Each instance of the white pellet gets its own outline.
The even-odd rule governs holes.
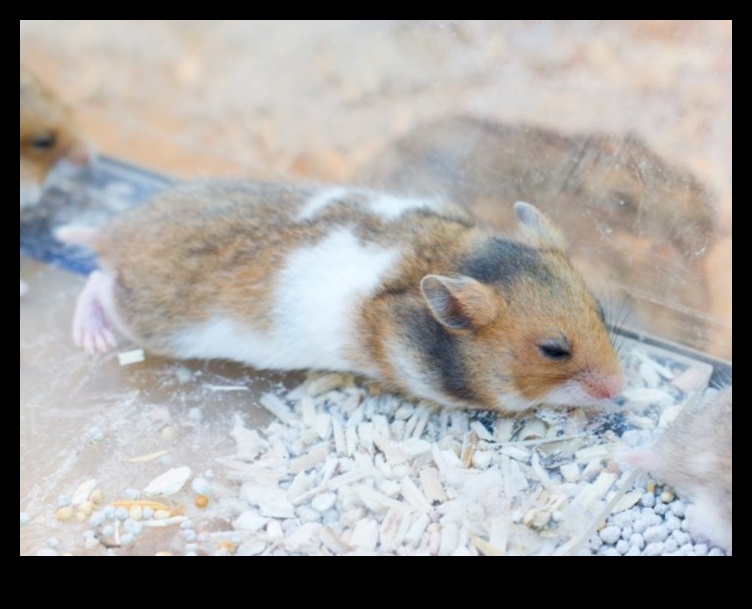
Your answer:
[[[198,494],[203,495],[212,495],[212,486],[209,481],[202,477],[196,477],[191,484],[192,489]]]
[[[641,550],[645,547],[645,541],[642,535],[638,533],[635,533],[630,536],[629,542],[630,546],[635,547]]]
[[[660,498],[662,502],[667,504],[672,502],[675,498],[675,496],[673,492],[666,490],[665,490],[661,493]]]
[[[601,540],[606,544],[612,545],[615,544],[621,535],[621,529],[616,526],[607,526],[600,530],[599,535]]]
[[[615,548],[620,555],[625,555],[628,551],[631,546],[630,546],[629,542],[621,538],[616,544]]]
[[[694,552],[699,556],[704,556],[708,554],[708,548],[707,544],[704,543],[694,544]]]
[[[253,539],[243,542],[238,548],[236,554],[238,556],[255,556],[261,554],[266,548],[266,543],[257,539]]]
[[[125,533],[120,536],[121,544],[124,545],[128,545],[134,542],[135,540],[135,536],[131,533]]]
[[[670,507],[671,511],[676,517],[681,518],[685,517],[686,511],[686,506],[681,500],[676,500],[671,503]]]
[[[129,518],[124,523],[124,527],[125,531],[133,535],[134,537],[140,535],[143,531],[143,526],[140,522],[133,520]]]
[[[647,545],[643,551],[643,555],[648,556],[660,556],[663,552],[664,544],[661,542],[654,542]]]
[[[652,508],[655,504],[655,497],[654,493],[646,492],[639,501],[642,506]]]
[[[649,524],[647,520],[643,517],[638,517],[640,518],[636,519],[633,525],[633,530],[637,533],[641,534],[648,528]]]
[[[625,510],[627,511],[620,512],[616,514],[611,518],[612,524],[619,527],[623,529],[626,527],[631,527],[634,519],[634,512],[631,510]]]
[[[106,520],[105,515],[103,511],[96,511],[91,514],[89,521],[89,525],[96,528],[102,526]]]
[[[249,510],[239,515],[233,524],[236,530],[240,530],[254,532],[259,530],[266,525],[267,519],[263,517],[255,510]]]
[[[643,536],[646,542],[650,544],[657,542],[663,542],[668,536],[670,532],[665,525],[659,525],[655,526],[651,526],[644,531]]]
[[[671,534],[671,538],[674,539],[679,546],[683,546],[685,544],[690,543],[690,535],[680,529],[676,529],[678,530],[673,530]]]

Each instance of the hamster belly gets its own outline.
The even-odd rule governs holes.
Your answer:
[[[377,372],[359,367],[349,353],[358,348],[357,323],[363,301],[375,292],[387,273],[395,267],[398,257],[396,250],[361,242],[347,227],[338,227],[318,241],[296,249],[286,255],[283,264],[270,281],[271,299],[267,314],[255,319],[241,310],[215,310],[204,320],[189,325],[171,336],[170,343],[175,355],[186,358],[218,358],[239,361],[263,369],[306,369],[351,370],[368,374]],[[247,308],[254,308],[254,302],[247,302]]]

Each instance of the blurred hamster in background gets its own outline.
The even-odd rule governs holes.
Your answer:
[[[711,390],[702,403],[690,405],[658,440],[654,446],[646,450],[628,454],[625,458],[626,462],[649,472],[659,480],[668,483],[684,498],[691,502],[686,515],[691,533],[698,538],[704,538],[728,550],[732,551],[732,387],[719,391]]]
[[[92,159],[92,151],[82,136],[71,111],[55,94],[55,93],[21,64],[20,72],[20,209],[33,205],[39,201],[46,181],[52,169],[62,160],[79,167],[88,165]],[[27,287],[21,282],[21,296]]]
[[[669,165],[637,138],[601,134],[564,135],[555,131],[526,125],[506,125],[469,117],[455,117],[423,125],[392,144],[360,172],[360,181],[370,186],[408,195],[441,195],[469,209],[476,217],[498,229],[512,224],[511,203],[518,200],[532,201],[560,227],[569,240],[572,261],[594,287],[608,289],[611,302],[618,308],[626,301],[640,329],[701,349],[707,344],[707,321],[693,312],[707,313],[710,301],[707,280],[699,262],[717,238],[713,204],[707,189],[689,172]]]

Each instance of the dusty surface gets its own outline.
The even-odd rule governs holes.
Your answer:
[[[265,179],[352,180],[395,139],[422,123],[460,113],[506,123],[529,123],[571,134],[596,131],[622,135],[634,132],[668,163],[683,165],[714,192],[720,237],[702,262],[709,284],[710,304],[702,314],[715,328],[707,350],[731,358],[731,22],[292,22],[20,21],[20,58],[73,105],[85,131],[102,152],[175,176],[238,175]],[[190,438],[196,423],[188,418],[190,403],[172,400],[166,409],[177,368],[170,362],[159,363],[143,378],[110,362],[96,362],[91,369],[67,342],[67,325],[79,281],[22,260],[21,277],[31,284],[31,295],[21,308],[21,510],[33,504],[48,526],[42,531],[22,528],[21,554],[34,553],[55,525],[50,518],[57,497],[88,476],[87,465],[99,460],[98,451],[113,451],[112,463],[164,442],[160,430],[172,426]],[[200,442],[172,442],[176,462],[202,451],[225,450],[232,422],[221,400],[203,415],[216,418],[215,434],[203,430]],[[92,445],[86,434],[98,424],[115,443]],[[136,387],[151,408],[128,406],[126,393]],[[58,358],[59,376],[35,368],[35,361],[48,363]],[[95,376],[68,379],[65,370],[98,370]],[[109,418],[102,414],[103,394],[116,406]],[[123,478],[119,489],[149,477],[143,469],[131,480]],[[246,373],[232,369],[226,378],[246,383]],[[139,443],[129,445],[132,429],[138,429]],[[197,459],[195,471],[208,465]],[[87,462],[76,460],[85,451]]]

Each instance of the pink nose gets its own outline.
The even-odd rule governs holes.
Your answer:
[[[623,388],[623,378],[621,374],[617,374],[590,380],[587,385],[589,393],[596,399],[611,399],[619,395]]]
[[[81,167],[87,167],[92,163],[96,155],[92,147],[88,144],[84,142],[78,142],[69,149],[65,155],[65,158],[70,162]]]

